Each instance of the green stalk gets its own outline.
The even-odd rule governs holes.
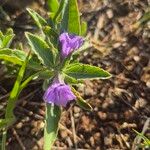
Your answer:
[[[12,119],[11,123],[9,122],[7,125],[7,127],[15,120],[15,117],[13,113],[14,108],[20,92],[20,86],[25,72],[28,60],[30,53],[30,51],[25,61],[21,67],[18,74],[16,81],[10,94],[7,105],[5,115],[5,119]],[[7,133],[7,128],[6,128],[5,128],[2,135],[2,144],[1,149],[4,150],[6,149],[6,145]]]

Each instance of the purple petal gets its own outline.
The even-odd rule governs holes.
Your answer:
[[[58,84],[54,83],[46,90],[46,91],[43,97],[43,98],[45,101],[45,102],[58,105],[59,106],[66,106],[66,104],[70,101],[75,99],[76,98],[72,91],[71,92],[71,88],[68,85],[64,84],[56,83]]]
[[[79,48],[83,43],[83,39],[82,37],[71,34],[69,34],[65,32],[63,33],[59,36],[59,40],[61,44],[62,47],[61,54],[64,59],[66,57],[75,50]]]

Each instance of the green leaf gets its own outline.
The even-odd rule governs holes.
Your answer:
[[[81,54],[79,53],[83,52],[88,49],[92,47],[92,45],[89,41],[85,40],[82,46],[77,50],[73,52],[73,55],[77,54]]]
[[[76,63],[74,64],[70,64],[65,70],[64,68],[64,73],[65,73],[70,76],[77,79],[97,79],[95,78],[102,79],[106,79],[111,77],[110,73],[109,73],[106,71],[98,67],[89,65],[87,64]]]
[[[61,13],[63,13],[61,12],[65,10],[66,2],[69,0],[65,1],[67,0],[61,0],[59,7],[56,13],[55,14],[54,19],[53,17],[54,22],[57,21],[58,21],[58,19],[60,16]]]
[[[58,39],[59,35],[58,34],[54,29],[49,26],[47,26],[43,29],[45,36],[46,34],[46,41],[49,41],[47,42],[51,44],[48,45],[52,45],[50,46],[54,48],[55,46],[57,49],[58,45]],[[55,51],[57,51],[56,49]]]
[[[62,11],[62,16],[61,31],[67,31],[71,33],[73,33],[79,35],[80,35],[81,31],[80,18],[77,2],[77,0],[64,0],[64,9]]]
[[[46,118],[45,122],[44,135],[44,150],[51,150],[53,144],[57,137],[59,122],[61,114],[61,111],[60,107],[56,106],[57,105],[52,106],[51,104],[46,104]]]
[[[1,32],[3,31],[0,31],[0,39],[2,40],[4,36],[5,35]]]
[[[24,51],[15,49],[4,48],[0,50],[0,60],[2,60],[10,62],[14,64],[21,65],[22,65],[22,64],[25,60],[27,55],[25,51],[24,53]],[[28,68],[32,68],[34,70],[40,70],[44,68],[42,67],[44,66],[40,65],[39,59],[35,57],[32,55],[29,60],[28,64]]]
[[[74,33],[75,34],[80,35],[81,31],[80,21],[80,17],[78,7],[77,0],[69,0],[69,15],[68,26],[68,30],[70,33]]]
[[[67,75],[67,74],[63,75],[66,77],[64,77],[65,83],[70,84],[78,84],[80,82],[74,78]]]
[[[60,28],[61,26],[61,31],[60,32],[68,31],[68,27],[69,13],[69,6],[68,1],[70,0],[63,0],[62,3],[63,1],[63,6],[61,11],[62,13],[62,18],[61,25]],[[61,5],[60,4],[60,6],[61,6]]]
[[[29,66],[26,66],[32,70],[34,70],[38,71],[42,69],[43,69],[43,67],[37,56],[33,54],[29,60],[28,65]]]
[[[41,29],[42,29],[42,26],[47,24],[47,21],[36,12],[33,10],[29,8],[27,8],[27,12],[28,11],[30,15],[33,19],[38,27]]]
[[[91,111],[93,110],[92,106],[81,97],[79,92],[77,91],[72,87],[71,88],[72,91],[76,97],[76,99],[77,105],[78,105],[82,108],[86,110]]]
[[[15,83],[9,97],[6,108],[5,117],[6,120],[11,118],[13,122],[15,120],[15,117],[13,111],[15,107],[16,102],[18,98],[20,91],[21,93],[20,89],[20,85],[24,75],[28,60],[29,56],[30,55],[28,55],[21,68],[20,69]],[[3,131],[2,142],[1,149],[4,150],[5,150],[6,141],[7,135],[7,129]],[[7,124],[7,126],[11,124],[12,122],[9,122],[9,124]]]
[[[11,125],[14,120],[13,118],[9,118],[5,119],[0,119],[0,130],[9,126],[10,125]]]
[[[7,48],[3,48],[5,49],[1,49],[0,52],[0,59],[11,62],[15,64],[22,65],[22,64],[25,59],[27,55],[24,51],[14,49],[14,50]]]
[[[135,23],[133,25],[133,29],[137,29],[139,26],[143,25],[149,21],[150,19],[150,11],[146,12],[145,12],[143,16]]]
[[[13,38],[14,38],[15,34],[14,36],[13,31],[12,29],[9,29],[7,30],[5,36],[1,31],[0,34],[0,48],[8,48],[9,47],[11,43]]]
[[[32,81],[34,78],[47,79],[51,78],[54,74],[55,73],[49,70],[42,70],[38,72],[32,75],[31,75],[24,81],[23,82],[20,86],[20,90],[21,92],[23,88],[24,89],[30,81]]]
[[[140,23],[141,24],[142,24],[150,20],[150,11],[148,12],[146,12],[139,21]]]
[[[49,79],[53,77],[54,76],[54,72],[49,70],[44,70],[46,71],[39,72],[38,77],[38,78],[43,79]]]
[[[76,100],[77,104],[78,105],[82,108],[86,110],[91,111],[93,110],[92,106],[83,99],[79,98],[81,99],[78,99]]]
[[[54,15],[57,11],[59,7],[59,3],[58,0],[48,0],[48,3],[49,11],[54,13]]]
[[[87,30],[87,24],[84,20],[81,24],[81,35],[84,36],[86,34]]]
[[[144,140],[144,144],[145,146],[149,146],[150,148],[150,139],[149,139],[141,133],[140,133],[137,131],[133,129],[134,132]]]
[[[14,118],[14,116],[13,111],[17,100],[20,92],[21,92],[20,89],[20,87],[22,80],[23,79],[27,64],[28,60],[29,55],[28,57],[27,55],[27,57],[23,64],[22,65],[22,66],[19,71],[16,81],[12,90],[9,97],[6,109],[5,117],[6,119],[9,118]]]
[[[53,55],[52,51],[46,42],[41,38],[37,36],[30,33],[27,33],[25,34],[28,40],[29,44],[30,45],[32,50],[37,56],[41,62],[42,63],[48,67],[53,67],[54,61]]]
[[[8,35],[3,38],[2,47],[0,48],[8,48],[9,47],[11,43],[13,38],[14,38],[14,34],[10,35]]]
[[[56,38],[58,38],[58,36],[59,36],[57,32],[49,26],[47,26],[43,29],[45,34],[50,37],[52,36]]]
[[[6,35],[13,35],[14,33],[13,34],[13,29],[12,28],[8,28],[6,32]]]

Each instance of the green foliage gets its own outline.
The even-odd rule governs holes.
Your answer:
[[[92,111],[93,107],[92,109],[91,105],[87,102],[81,97],[79,92],[77,92],[73,87],[71,88],[73,92],[77,98],[76,100],[77,104],[78,105],[82,108],[89,111]]]
[[[87,30],[87,23],[83,21],[81,24],[81,35],[84,36],[86,34]]]
[[[107,79],[111,77],[111,75],[106,71],[98,67],[93,66],[86,64],[77,63],[73,64],[70,64],[64,71],[66,74],[76,79]]]
[[[79,81],[72,77],[67,75],[68,74],[64,74],[64,77],[65,83],[72,84],[78,84],[79,82]]]
[[[8,48],[9,47],[11,43],[13,38],[14,38],[14,35],[12,29],[8,29],[5,35],[0,31],[0,49],[4,48]]]
[[[0,50],[0,60],[5,60],[3,61],[9,62],[13,64],[22,65],[25,60],[27,55],[24,51],[20,50],[7,48],[4,48]],[[28,65],[27,67],[33,70],[40,70],[42,69],[42,65],[41,67],[39,60],[38,62],[38,58],[37,58],[33,55],[31,56],[30,56],[29,60]]]
[[[141,25],[142,24],[145,23],[150,20],[150,11],[145,13],[144,14],[139,21]]]
[[[81,31],[80,21],[80,17],[78,8],[77,4],[77,0],[72,0],[68,1],[68,3],[69,7],[68,5],[68,12],[69,10],[68,15],[69,13],[68,20],[68,32],[73,33],[79,35],[80,35]]]
[[[46,107],[46,118],[45,122],[44,135],[44,150],[51,150],[53,144],[57,137],[58,127],[61,114],[61,110],[60,107],[54,105],[53,107],[51,104],[47,104]]]
[[[26,52],[20,50],[14,49],[10,49],[9,47],[11,43],[14,36],[12,30],[8,30],[5,35],[0,31],[0,59],[7,62],[15,64],[14,68],[17,66],[21,66],[16,81],[12,90],[7,104],[5,118],[0,120],[0,128],[6,129],[3,131],[2,146],[2,150],[5,150],[6,137],[7,131],[7,127],[11,125],[15,119],[13,112],[16,102],[21,91],[28,85],[31,80],[35,79],[43,79],[43,86],[46,90],[51,82],[51,80],[59,74],[64,80],[66,84],[75,84],[82,83],[82,79],[106,79],[112,76],[106,71],[98,67],[93,66],[85,64],[79,63],[77,59],[78,54],[91,46],[91,44],[85,40],[84,44],[77,50],[72,54],[72,53],[66,58],[62,60],[60,53],[61,49],[61,46],[59,42],[59,35],[63,32],[67,32],[78,35],[86,35],[87,26],[86,22],[80,22],[80,14],[78,9],[77,0],[60,0],[60,4],[58,0],[48,0],[48,5],[51,15],[47,20],[45,19],[32,9],[28,8],[27,10],[28,12],[35,22],[42,34],[36,35],[29,33],[24,33],[31,48],[32,52],[30,56],[27,56]],[[46,104],[46,115],[44,133],[44,150],[50,150],[57,136],[58,129],[61,112],[61,107],[54,105]],[[86,110],[91,111],[92,109],[91,105],[83,99],[77,91],[72,87],[72,91],[76,97],[76,103],[81,107]]]
[[[41,38],[37,36],[30,33],[26,33],[26,36],[33,52],[35,53],[43,65],[47,66],[48,68],[53,67],[54,63],[54,56],[52,50],[53,49],[50,49],[49,45]]]
[[[42,29],[42,26],[47,24],[47,21],[36,12],[33,10],[29,8],[27,8],[27,12],[28,11],[30,15],[33,19],[38,27],[41,29]]]
[[[25,71],[27,64],[29,55],[27,58],[22,65],[22,66],[19,71],[16,81],[12,90],[10,94],[10,97],[9,97],[7,105],[6,110],[5,118],[7,119],[8,118],[14,118],[13,111],[14,108],[20,92],[21,92],[20,89],[21,83],[23,79],[25,72]]]
[[[147,23],[150,19],[150,11],[146,12],[145,12],[143,16],[135,23],[133,24],[133,28],[136,29],[141,26]]]
[[[92,45],[89,41],[85,39],[84,43],[83,44],[77,51],[73,52],[73,55],[80,54],[82,52],[86,51],[87,49],[92,47]]]
[[[61,0],[59,7],[57,11],[54,16],[53,20],[55,21],[53,22],[58,22],[58,20],[60,16],[64,10],[64,8],[66,5],[65,1],[67,0]]]
[[[23,51],[14,49],[4,48],[0,50],[0,59],[10,62],[15,64],[22,65],[22,64],[25,60],[26,56],[26,53]]]
[[[5,119],[3,119],[0,123],[1,123],[0,126],[3,126],[4,122],[6,123],[5,127],[9,126],[15,119],[15,117],[13,111],[15,107],[16,102],[18,98],[19,94],[22,91],[20,90],[21,82],[22,82],[25,71],[27,64],[29,55],[27,58],[22,65],[22,66],[19,71],[16,81],[13,88],[11,92],[7,103],[5,115]],[[5,146],[7,134],[7,130],[6,128],[3,132],[2,143],[2,145],[1,149],[4,150],[5,150]],[[7,120],[11,120],[9,121],[7,123]]]
[[[56,13],[59,7],[59,3],[58,0],[48,0],[48,3],[49,11],[53,13]]]
[[[62,16],[61,31],[67,31],[71,33],[73,33],[79,35],[81,34],[81,32],[80,17],[79,12],[77,4],[77,0],[64,0],[64,6],[62,10]]]
[[[138,146],[141,147],[150,148],[150,139],[149,139],[141,133],[140,133],[137,131],[133,129],[133,130],[137,135],[143,139],[143,143]]]
[[[4,119],[0,119],[0,130],[2,130],[2,129],[7,127],[8,126],[12,124],[13,120],[13,118],[8,118]]]

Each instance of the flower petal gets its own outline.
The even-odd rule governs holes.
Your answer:
[[[82,37],[71,34],[69,34],[66,32],[62,33],[59,37],[59,41],[60,41],[62,47],[61,52],[62,57],[64,58],[66,57],[75,50],[79,48],[83,43],[83,39]]]
[[[70,89],[69,85],[58,83],[53,83],[46,91],[43,97],[44,101],[48,103],[55,104],[59,106],[66,106],[68,102],[76,98],[72,91],[71,92],[71,87]]]

